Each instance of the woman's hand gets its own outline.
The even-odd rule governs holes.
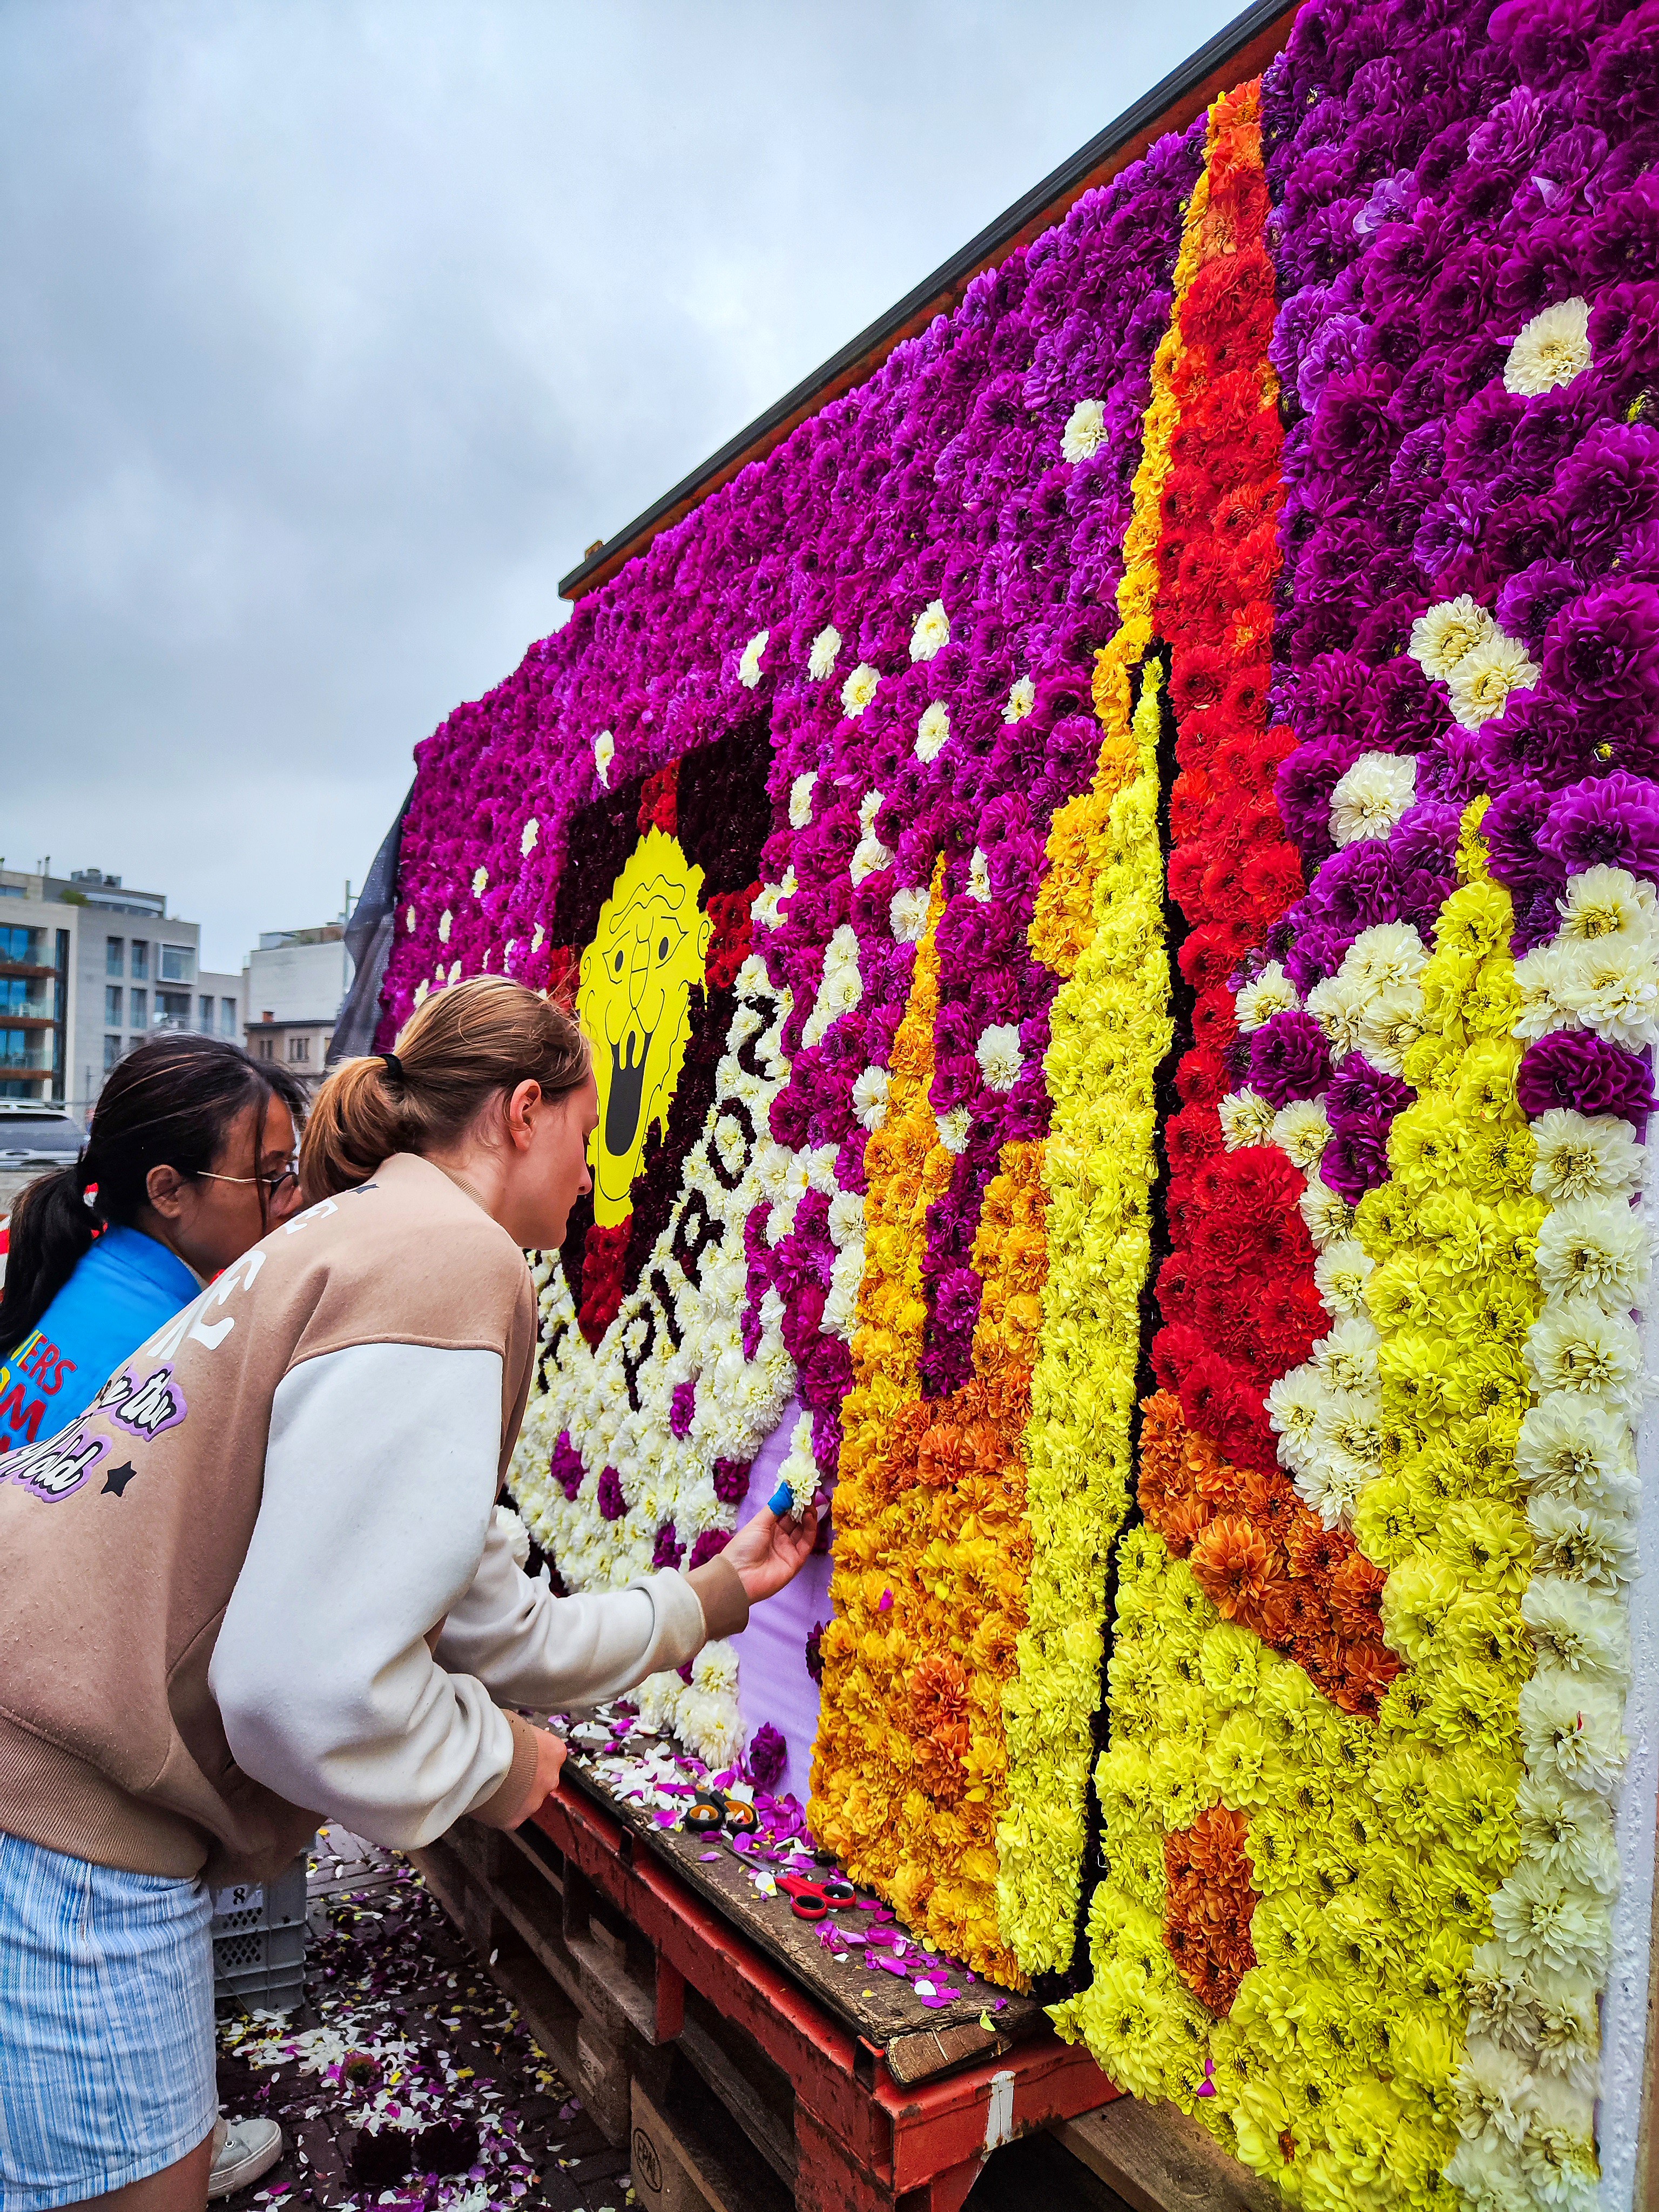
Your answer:
[[[537,1747],[538,1756],[536,1771],[528,1801],[518,1818],[507,1825],[515,1828],[530,1818],[556,1790],[566,1754],[566,1747],[562,1740],[546,1729],[538,1729]]]
[[[799,1525],[786,1515],[782,1519],[763,1505],[735,1534],[722,1553],[738,1572],[751,1604],[759,1601],[787,1586],[811,1553],[817,1533],[817,1510],[810,1505]]]

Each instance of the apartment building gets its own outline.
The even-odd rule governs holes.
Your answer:
[[[352,964],[341,922],[315,927],[264,933],[244,972],[247,1048],[257,1057],[281,1061],[313,1090],[323,1075],[332,1033],[351,982]]]
[[[200,969],[200,925],[168,915],[165,894],[137,890],[97,868],[72,872],[67,878],[0,869],[0,1097],[58,1098],[83,1119],[92,1111],[106,1073],[134,1045],[158,1030],[191,1030],[240,1040],[245,1017],[242,976]]]

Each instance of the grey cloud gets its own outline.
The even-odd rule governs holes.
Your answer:
[[[562,617],[556,582],[588,541],[611,532],[869,320],[1226,20],[1230,7],[1177,0],[1157,9],[1062,0],[1002,7],[929,0],[685,7],[470,4],[23,4],[0,6],[0,204],[8,276],[0,393],[6,496],[0,526],[0,642],[7,672],[1,848],[10,863],[99,864],[169,892],[177,910],[203,921],[209,960],[231,965],[261,930],[332,914],[343,876],[362,874],[408,780],[410,748],[459,699],[483,692]]]

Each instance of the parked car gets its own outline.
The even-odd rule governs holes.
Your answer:
[[[0,1174],[40,1172],[73,1164],[85,1143],[85,1131],[66,1108],[50,1101],[27,1099],[0,1099]]]

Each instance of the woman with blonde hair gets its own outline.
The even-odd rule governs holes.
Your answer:
[[[493,1515],[533,1376],[538,1310],[523,1252],[560,1244],[572,1204],[590,1188],[585,1157],[598,1106],[586,1047],[570,1017],[506,978],[477,977],[428,999],[388,1053],[346,1062],[320,1088],[302,1142],[305,1212],[281,1224],[114,1371],[81,1419],[5,1460],[0,1495],[0,2199],[13,2212],[110,2198],[131,2212],[197,2212],[205,2199],[215,2113],[209,1885],[277,1872],[325,1814],[388,1846],[421,1846],[464,1815],[503,1828],[520,1825],[556,1784],[563,1747],[511,1708],[564,1711],[604,1701],[745,1625],[750,1605],[785,1586],[811,1551],[815,1528],[759,1512],[718,1556],[689,1574],[665,1569],[621,1590],[559,1599],[519,1571]]]

